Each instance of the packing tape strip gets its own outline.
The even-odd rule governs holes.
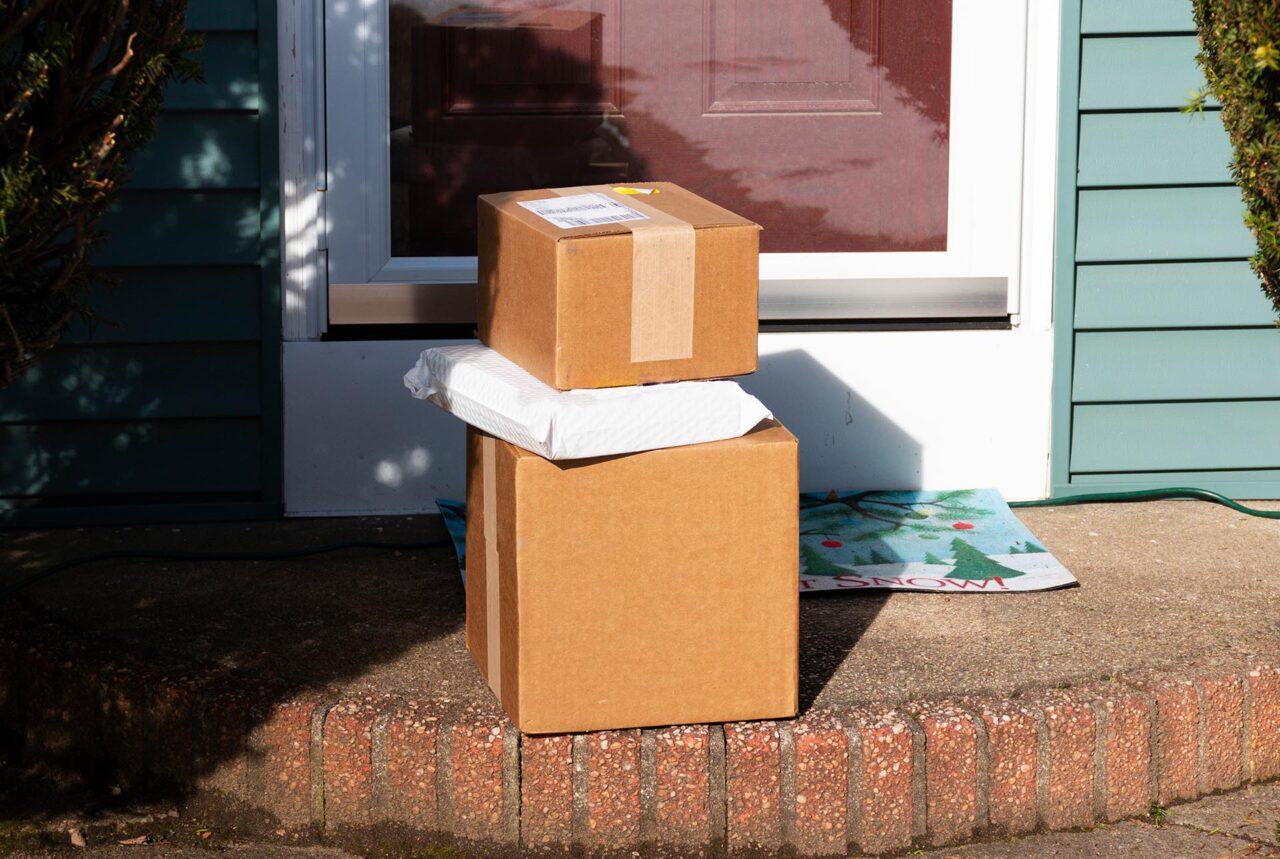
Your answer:
[[[486,646],[489,685],[501,701],[502,695],[501,657],[500,577],[500,559],[497,541],[496,456],[496,442],[492,436],[482,436],[481,443],[484,543],[485,550]]]
[[[632,233],[631,334],[630,358],[632,363],[687,359],[693,357],[695,256],[696,239],[693,225],[643,202],[634,195],[621,194],[608,184],[554,189],[559,197],[588,193],[603,193],[647,216],[647,220],[619,223]]]

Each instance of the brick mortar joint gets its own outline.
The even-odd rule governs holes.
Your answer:
[[[1048,828],[1052,770],[1052,750],[1049,735],[1048,719],[1043,707],[1037,706],[1031,710],[1035,730],[1037,747],[1035,781],[1035,798],[1037,825],[1042,828]]]
[[[572,839],[575,844],[581,845],[587,843],[589,830],[589,772],[590,762],[589,737],[584,734],[573,735],[571,743],[572,820],[571,825]]]
[[[862,838],[861,789],[861,772],[863,764],[863,753],[861,735],[855,719],[847,712],[838,712],[835,717],[845,735],[847,752],[845,777],[846,787],[846,803],[844,819],[846,852],[857,852],[856,847]]]
[[[709,727],[708,734],[708,786],[709,840],[714,845],[726,846],[728,842],[728,788],[727,741],[723,725],[716,724]]]
[[[640,818],[639,822],[640,838],[642,843],[653,843],[658,836],[657,815],[658,796],[657,773],[657,731],[650,729],[641,729],[639,737],[640,802]]]
[[[1110,722],[1110,711],[1107,705],[1113,701],[1109,698],[1097,697],[1089,702],[1093,714],[1094,728],[1093,808],[1092,815],[1095,822],[1101,822],[1107,819],[1109,787],[1108,774],[1109,757],[1108,753]]]
[[[779,823],[781,845],[796,845],[796,754],[793,721],[780,721],[772,723],[777,731],[779,750]]]
[[[1125,681],[1120,681],[1120,685],[1128,691],[1128,695],[1139,698],[1143,703],[1147,712],[1148,750],[1148,806],[1153,807],[1157,804],[1160,793],[1160,763],[1163,752],[1164,739],[1159,729],[1159,704],[1155,695],[1141,686]]]
[[[1197,701],[1197,744],[1196,767],[1196,795],[1203,796],[1207,794],[1208,777],[1206,769],[1207,729],[1207,710],[1206,697],[1201,678],[1197,676],[1193,680],[1193,686]]]
[[[1240,743],[1240,762],[1241,784],[1247,784],[1253,781],[1252,762],[1253,706],[1253,692],[1250,680],[1251,668],[1246,666],[1241,672],[1239,676],[1242,698],[1242,719]]]
[[[971,720],[974,729],[975,739],[975,835],[985,834],[991,828],[990,815],[991,766],[990,740],[985,720],[977,709],[962,703],[956,707]]]
[[[338,698],[326,697],[314,706],[310,713],[310,735],[309,758],[310,780],[310,818],[312,826],[321,831],[325,829],[326,815],[326,803],[324,769],[324,746],[325,724],[329,714],[338,703]]]
[[[503,732],[502,790],[501,798],[503,819],[502,825],[505,838],[508,843],[518,844],[520,839],[520,821],[522,812],[521,769],[521,750],[522,734],[509,722],[505,722],[501,725]]]
[[[446,831],[456,831],[457,823],[454,796],[453,750],[454,730],[461,721],[460,715],[466,709],[461,703],[451,702],[440,715],[436,727],[436,805],[441,825]]]
[[[928,776],[927,753],[927,735],[919,718],[906,711],[898,710],[899,716],[906,726],[911,736],[911,760],[912,764],[911,787],[911,808],[912,812],[911,833],[913,841],[926,838],[928,834],[928,811],[927,800]]]
[[[375,716],[371,725],[370,750],[370,774],[371,778],[370,817],[374,820],[388,817],[390,808],[390,794],[388,782],[387,737],[389,725],[397,714],[395,706],[383,706]]]

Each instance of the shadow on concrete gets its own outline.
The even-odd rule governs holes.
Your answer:
[[[352,551],[292,561],[103,563],[62,574],[24,595],[28,615],[58,624],[44,628],[53,654],[65,628],[89,643],[83,656],[102,675],[79,675],[80,663],[56,661],[23,675],[13,693],[60,695],[126,726],[130,718],[145,724],[135,749],[94,733],[102,719],[81,721],[50,712],[42,747],[78,760],[113,764],[103,777],[121,784],[163,755],[174,758],[173,779],[155,778],[155,789],[180,793],[228,760],[255,752],[251,738],[271,706],[311,693],[324,697],[386,692],[497,707],[463,646],[464,594],[448,550],[387,554]],[[128,432],[94,436],[92,465],[85,460],[86,434],[69,435],[65,445],[5,451],[7,496],[30,498],[56,493],[62,501],[97,490],[99,501],[135,502],[144,489],[159,500],[240,486],[244,476],[218,464],[217,451],[272,444],[252,417],[236,422],[236,433],[212,429],[188,385],[163,386],[146,366],[117,368],[93,355],[78,363],[58,352],[8,400],[12,421],[46,420],[55,401],[61,425],[89,426],[88,418],[121,422]],[[852,233],[825,226],[823,205],[791,206],[753,198],[751,183],[734,169],[711,161],[706,147],[633,106],[626,120],[663,151],[664,163],[653,163],[643,151],[617,150],[625,136],[596,117],[578,115],[556,129],[577,135],[590,123],[580,148],[592,164],[612,165],[605,174],[582,176],[580,163],[539,162],[550,172],[523,174],[534,159],[517,159],[515,175],[495,173],[483,157],[490,143],[433,138],[408,167],[393,159],[393,171],[404,169],[418,204],[456,215],[449,247],[416,248],[416,252],[467,250],[475,193],[520,186],[699,176],[713,198],[736,210],[768,205],[772,216],[844,249],[912,248],[914,238]],[[5,581],[72,556],[112,550],[264,552],[357,539],[412,540],[443,536],[434,519],[321,520],[29,532],[5,535]],[[779,380],[765,400],[802,435],[816,411],[834,407],[861,416],[852,432],[873,434],[891,471],[918,474],[919,451],[910,438],[804,353],[787,353],[762,361],[761,377]],[[151,679],[188,676],[196,668],[215,685],[252,688],[258,699],[237,731],[214,749],[170,746],[169,735],[191,737],[201,721],[222,716],[161,709],[152,685],[122,704],[127,667],[138,666]],[[885,597],[847,594],[840,599],[804,600],[801,616],[801,703],[808,708],[874,619]],[[541,74],[540,90],[510,97],[579,104],[604,101],[593,66],[523,30],[507,40],[524,68]],[[911,75],[911,57],[886,78],[910,82],[905,102],[929,124],[945,124],[945,93]],[[508,123],[499,130],[503,149],[565,149],[565,141],[536,123]],[[196,441],[176,448],[145,432],[153,416],[185,420],[158,424],[165,433],[193,424]],[[252,415],[251,406],[233,401],[224,411]],[[821,179],[839,167],[834,162],[812,166]],[[627,87],[639,86],[642,77],[628,73]],[[81,400],[56,392],[75,388]],[[345,25],[337,10],[330,26]],[[26,740],[33,725],[17,726]],[[481,50],[477,64],[495,59]],[[425,133],[423,117],[410,118]]]
[[[154,678],[184,677],[196,672],[226,686],[253,689],[266,713],[272,705],[312,695],[328,701],[364,694],[447,701],[495,712],[498,705],[473,664],[464,642],[465,598],[452,551],[446,548],[394,551],[350,550],[289,560],[229,561],[105,561],[66,571],[24,592],[13,608],[46,619],[108,655],[141,665]],[[5,570],[0,586],[67,558],[110,551],[276,553],[298,548],[360,540],[401,543],[444,539],[444,530],[435,516],[387,518],[303,519],[250,523],[218,523],[8,532],[4,545]],[[892,454],[892,467],[908,489],[919,472],[919,444],[803,351],[774,354],[762,361],[761,372],[782,395],[768,400],[784,423],[803,427],[824,409],[835,407],[856,416],[850,433],[869,432]],[[807,595],[800,603],[800,696],[802,711],[810,708],[888,601],[887,594]],[[261,724],[252,716],[215,756],[200,756],[190,749],[177,751],[193,782],[235,756],[254,751],[252,736]],[[82,759],[115,754],[94,735],[77,736],[75,722],[57,724],[62,747]],[[24,677],[17,690],[84,683],[78,663],[50,664],[48,676]],[[150,730],[157,747],[137,750],[148,758],[162,751],[164,728]],[[110,671],[97,694],[106,708],[115,692]],[[861,487],[815,485],[811,476],[804,490],[847,490]]]
[[[741,379],[743,386],[759,397],[780,421],[802,440],[800,451],[801,491],[816,493],[919,488],[922,453],[921,444],[804,350],[789,351],[762,355],[756,375]],[[831,593],[810,592],[802,595],[800,617],[800,711],[809,709],[887,602],[888,592],[860,591]],[[853,469],[855,485],[829,485],[822,466],[813,464],[815,459],[828,464],[833,456],[864,464]],[[844,433],[832,433],[830,427],[843,427]]]

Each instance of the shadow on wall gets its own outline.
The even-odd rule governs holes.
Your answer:
[[[273,456],[269,401],[278,396],[278,374],[271,374],[278,349],[262,316],[277,303],[264,295],[263,266],[274,260],[274,250],[262,241],[276,215],[274,205],[263,205],[259,130],[275,121],[259,95],[256,37],[247,31],[211,32],[198,59],[205,65],[206,81],[170,85],[154,138],[132,159],[130,178],[102,222],[108,238],[93,251],[94,266],[119,283],[94,290],[89,299],[97,318],[74,321],[56,348],[39,356],[33,368],[0,393],[0,526],[45,508],[90,507],[99,510],[142,504],[261,501],[273,495],[276,478],[264,464]]]
[[[756,374],[738,379],[744,388],[757,397],[802,441],[800,482],[802,491],[915,489],[921,487],[923,449],[918,441],[803,349],[782,352],[761,354]],[[838,474],[842,485],[831,485],[832,475]]]

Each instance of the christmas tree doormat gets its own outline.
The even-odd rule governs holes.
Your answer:
[[[943,491],[899,491],[804,493],[800,499],[800,592],[882,589],[960,593],[984,593],[1045,590],[1075,586],[1077,581],[1012,512],[996,489]],[[456,549],[465,587],[465,504],[440,498],[437,503]]]
[[[901,491],[806,493],[800,498],[800,587],[802,592],[882,589],[974,593],[1044,590],[1074,586],[1077,580],[1036,539],[1010,509],[998,491],[991,489],[944,491]]]

